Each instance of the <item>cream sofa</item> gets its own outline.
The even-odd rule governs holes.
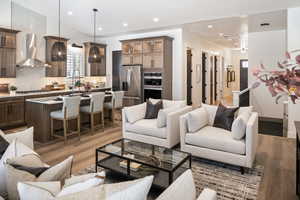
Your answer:
[[[196,198],[196,192],[195,185],[191,170],[188,170],[185,172],[172,183],[156,200],[207,200],[217,200],[217,195],[215,191],[210,189],[206,188],[203,190],[198,198]]]
[[[235,165],[241,167],[241,172],[244,173],[244,167],[248,168],[252,168],[255,157],[258,137],[258,114],[252,111],[248,111],[250,116],[248,120],[245,125],[245,137],[239,140],[233,138],[231,132],[220,128],[216,128],[212,126],[215,113],[216,113],[217,107],[210,106],[207,110],[209,117],[209,123],[198,130],[194,132],[189,132],[188,122],[190,113],[181,116],[180,123],[180,135],[181,149],[182,151],[191,153],[194,156],[207,159],[229,164]],[[251,107],[244,107],[238,111],[238,114],[250,108]],[[206,116],[203,116],[198,119],[202,119]]]
[[[157,119],[144,119],[146,111],[146,103],[141,104],[129,107],[122,108],[122,126],[123,138],[129,139],[145,143],[171,148],[180,142],[179,119],[180,116],[192,110],[192,107],[186,105],[185,101],[177,101],[163,100],[163,111],[162,112],[166,111],[164,115],[165,125],[159,127],[158,125],[161,121],[159,116]],[[153,103],[157,102],[159,100],[151,99]]]

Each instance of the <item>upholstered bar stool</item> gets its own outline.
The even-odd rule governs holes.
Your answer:
[[[114,124],[114,120],[115,110],[120,109],[123,107],[123,103],[124,91],[113,91],[112,93],[112,97],[111,102],[108,102],[104,104],[104,107],[109,110],[111,110],[111,118],[113,119],[111,119]]]
[[[91,132],[94,133],[95,129],[98,126],[95,126],[94,116],[97,114],[101,114],[101,124],[104,130],[104,119],[103,106],[105,97],[105,93],[103,92],[97,92],[99,93],[94,93],[89,95],[90,97],[90,105],[80,107],[80,111],[81,113],[90,115],[90,120]]]
[[[50,113],[51,123],[51,136],[54,137],[60,138],[64,138],[64,142],[66,143],[67,139],[68,136],[76,134],[79,136],[79,141],[80,139],[80,115],[79,111],[81,98],[80,96],[75,96],[77,97],[64,97],[63,100],[63,106],[62,110],[55,111]],[[54,129],[54,120],[58,120],[63,121],[63,124],[64,132],[63,136],[55,134]],[[73,120],[76,119],[77,121],[77,131],[69,133],[68,132],[68,122],[69,120]]]

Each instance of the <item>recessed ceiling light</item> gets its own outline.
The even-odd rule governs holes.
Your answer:
[[[68,15],[73,15],[73,12],[72,11],[68,11]]]
[[[213,28],[213,25],[208,25],[208,28],[211,29]]]
[[[101,31],[104,29],[101,27],[99,27],[98,30]]]
[[[124,28],[125,27],[128,27],[128,23],[123,23]]]
[[[224,36],[224,33],[219,33],[219,36],[222,37]]]
[[[229,42],[230,41],[234,40],[232,38],[228,38]]]
[[[153,19],[154,22],[158,22],[160,19],[156,17],[154,18]]]

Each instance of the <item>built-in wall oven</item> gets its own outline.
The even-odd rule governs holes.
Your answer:
[[[160,72],[144,72],[144,99],[146,102],[146,99],[150,98],[161,99],[162,95],[162,73]]]

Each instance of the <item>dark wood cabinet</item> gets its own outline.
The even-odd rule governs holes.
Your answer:
[[[12,78],[16,77],[16,35],[19,31],[8,29],[0,28],[0,78]]]
[[[51,60],[51,54],[52,48],[55,43],[55,42],[59,41],[64,43],[67,51],[67,43],[68,39],[64,38],[60,38],[53,36],[45,36],[46,44],[46,63],[50,65],[52,67],[47,67],[46,70],[46,77],[66,77],[67,67],[67,61],[53,62]],[[63,54],[67,54],[67,52],[63,52]]]
[[[20,124],[24,124],[25,122],[25,107],[24,98],[22,97],[18,98],[11,98],[8,100],[1,100],[0,103],[0,128],[7,127],[9,127]]]
[[[85,44],[84,42],[85,52],[85,72],[86,76],[106,76],[106,45],[97,43],[86,42]],[[89,63],[88,60],[90,48],[94,45],[97,46],[100,52],[101,62],[99,63]]]

